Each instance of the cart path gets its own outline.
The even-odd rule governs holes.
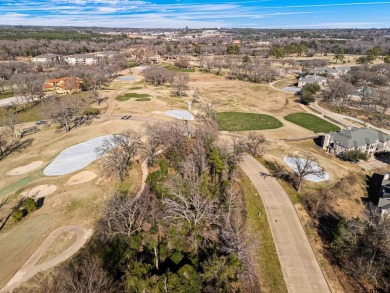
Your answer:
[[[27,261],[18,271],[10,281],[4,286],[0,292],[12,292],[12,290],[38,273],[46,270],[54,266],[55,266],[69,258],[77,252],[86,242],[92,234],[92,230],[87,230],[81,227],[77,226],[63,226],[51,232],[47,238],[43,242],[40,246]],[[70,247],[60,254],[45,262],[38,265],[35,265],[38,261],[46,251],[55,239],[64,232],[75,232],[77,239]]]
[[[316,293],[331,292],[328,286],[327,282],[305,233],[294,207],[286,193],[275,179],[270,176],[261,174],[269,174],[268,170],[254,158],[248,155],[245,155],[241,164],[242,169],[250,179],[260,195],[265,207],[273,238],[278,255],[288,292],[307,293]]]

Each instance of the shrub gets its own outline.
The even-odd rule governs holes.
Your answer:
[[[15,222],[19,222],[23,217],[24,215],[23,211],[19,209],[15,209],[12,214],[12,217]]]
[[[364,153],[359,150],[351,150],[353,151],[348,151],[343,153],[341,156],[344,160],[352,162],[354,161],[361,160],[365,160],[365,162],[368,158],[368,157],[367,153]]]
[[[85,110],[83,114],[89,116],[95,116],[99,114],[100,114],[100,110],[98,109],[93,108],[89,108]]]
[[[24,206],[27,212],[27,213],[31,213],[35,211],[37,208],[37,206],[35,200],[31,198],[27,198],[23,203]]]
[[[307,105],[311,102],[314,102],[315,100],[314,94],[318,92],[320,90],[320,86],[319,85],[314,83],[309,83],[311,84],[307,84],[302,88],[301,93],[301,101],[302,103]]]

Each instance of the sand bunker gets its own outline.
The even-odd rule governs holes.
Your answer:
[[[121,76],[117,78],[117,80],[122,81],[133,81],[137,80],[137,77],[133,76]]]
[[[194,120],[194,116],[189,112],[184,110],[169,110],[171,111],[166,111],[165,114],[169,116],[177,119],[186,120]]]
[[[84,183],[88,182],[92,180],[97,176],[94,172],[88,171],[83,171],[79,173],[78,173],[73,176],[68,180],[67,185],[75,185]]]
[[[90,164],[94,161],[98,159],[98,155],[95,151],[95,149],[102,146],[105,140],[113,137],[111,134],[106,136],[101,136],[87,141],[70,147],[62,151],[43,171],[44,175],[48,176],[52,176],[65,175],[82,169]]]
[[[22,196],[27,197],[31,197],[37,199],[43,197],[45,197],[51,194],[56,191],[57,187],[56,185],[48,184],[44,185],[40,185],[35,187],[28,191],[22,193]]]
[[[13,176],[27,173],[39,167],[43,164],[43,161],[35,161],[31,163],[30,164],[13,169],[6,173],[8,175]]]
[[[318,182],[325,181],[329,179],[329,174],[325,172],[323,176],[313,175],[308,175],[304,177],[307,180],[313,182]],[[286,157],[285,156],[284,161],[294,172],[297,172],[296,164],[293,161],[291,157]],[[317,170],[321,168],[314,162],[310,165],[313,170]],[[302,165],[303,164],[307,161],[304,159],[299,159],[302,161]]]

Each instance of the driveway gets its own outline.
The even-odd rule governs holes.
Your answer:
[[[64,261],[70,257],[78,251],[85,243],[92,234],[92,230],[86,230],[78,226],[65,226],[57,229],[52,232],[44,241],[41,245],[27,261],[19,270],[9,282],[2,288],[0,292],[12,292],[12,290],[38,273],[46,270]],[[66,250],[60,254],[49,260],[36,266],[36,264],[38,261],[46,251],[55,239],[64,232],[74,232],[77,237],[76,241]]]
[[[253,157],[246,155],[241,164],[242,169],[250,179],[260,195],[266,210],[268,219],[284,277],[287,288],[289,292],[305,293],[315,293],[330,292],[327,282],[319,265],[295,210],[288,196],[276,180],[269,176],[263,176],[260,174],[268,174],[268,170],[255,159]]]

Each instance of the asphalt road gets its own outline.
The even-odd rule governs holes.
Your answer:
[[[260,174],[268,174],[268,170],[255,159],[247,154],[240,165],[242,169],[250,179],[260,195],[266,210],[267,216],[280,262],[288,292],[307,293],[317,293],[330,292],[327,282],[319,265],[295,210],[288,196],[276,180],[269,176],[263,176]]]

